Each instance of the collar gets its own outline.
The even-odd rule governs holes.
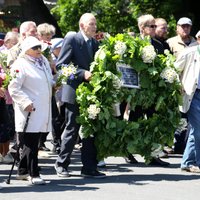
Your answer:
[[[88,42],[86,41],[92,38],[87,37],[84,32],[85,31],[81,30],[80,31],[85,41]]]

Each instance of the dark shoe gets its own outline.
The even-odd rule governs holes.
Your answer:
[[[138,162],[132,154],[129,154],[129,156],[124,158],[126,162],[126,163],[133,164],[137,164]]]
[[[70,176],[68,170],[60,166],[55,165],[54,167],[58,176],[61,177],[69,177]]]
[[[91,171],[85,170],[82,169],[81,172],[81,176],[89,178],[98,178],[96,179],[100,178],[98,179],[102,178],[105,178],[107,176],[105,174],[100,172],[96,170]]]
[[[40,145],[39,150],[44,151],[50,151],[50,149],[45,146],[41,146]]]
[[[151,163],[150,161],[149,165],[160,166],[164,166],[162,167],[166,166],[169,166],[170,164],[170,163],[163,161],[159,158],[154,158],[156,157],[152,158]]]

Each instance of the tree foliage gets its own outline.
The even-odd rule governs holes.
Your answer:
[[[138,32],[137,22],[137,18],[142,14],[151,14],[155,17],[163,17],[168,21],[172,31],[174,31],[175,25],[175,19],[180,13],[183,6],[183,0],[176,0],[178,1],[170,0],[166,0],[162,1],[156,0],[123,0],[125,1],[117,0],[58,0],[57,5],[51,11],[57,20],[59,25],[61,29],[64,34],[69,31],[78,31],[78,21],[81,15],[86,12],[90,12],[94,13],[97,17],[98,23],[98,30],[115,34],[130,31]]]

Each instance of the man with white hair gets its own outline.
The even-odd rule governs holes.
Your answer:
[[[37,27],[35,22],[31,21],[27,21],[23,22],[20,26],[20,39],[18,43],[9,50],[7,60],[7,65],[10,66],[17,58],[21,51],[21,44],[24,39],[29,36],[32,36],[37,37]]]
[[[177,22],[176,33],[177,31],[177,36],[175,36],[171,38],[168,39],[167,42],[169,44],[171,52],[177,57],[180,52],[187,47],[192,45],[192,43],[196,42],[195,38],[193,38],[190,34],[192,26],[192,20],[186,17],[181,17]]]
[[[189,47],[194,46],[198,44],[195,39],[195,38],[190,35],[190,34],[192,27],[192,21],[190,18],[186,17],[182,17],[177,21],[177,25],[176,29],[177,35],[168,39],[166,42],[169,44],[171,52],[172,52],[177,58],[181,52],[182,54],[182,51]],[[174,153],[177,153],[182,154],[185,148],[185,147],[187,140],[188,134],[188,130],[187,115],[183,113],[181,113],[182,118],[180,124],[175,132],[174,145]]]
[[[57,65],[58,70],[63,64],[69,64],[71,61],[77,68],[76,78],[68,82],[63,89],[62,96],[62,101],[65,102],[66,108],[65,116],[67,120],[65,129],[62,134],[63,138],[61,144],[61,149],[55,164],[56,174],[61,177],[69,177],[68,167],[71,161],[70,157],[77,139],[80,127],[80,124],[76,123],[76,118],[79,114],[79,106],[76,101],[76,89],[82,82],[89,81],[92,75],[89,67],[91,62],[93,61],[95,52],[98,50],[98,42],[94,38],[97,29],[96,24],[96,20],[95,16],[91,13],[86,13],[81,16],[79,23],[80,32],[70,35],[65,38],[58,58]],[[105,174],[98,171],[97,169],[96,148],[94,144],[94,137],[88,137],[82,139],[81,159],[83,166],[80,174],[84,177],[99,178],[104,178]]]

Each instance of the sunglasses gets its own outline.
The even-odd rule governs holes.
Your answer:
[[[145,27],[154,28],[158,27],[155,25],[145,25]]]
[[[40,49],[41,51],[41,45],[38,45],[31,48],[31,49],[35,51],[36,50]]]

